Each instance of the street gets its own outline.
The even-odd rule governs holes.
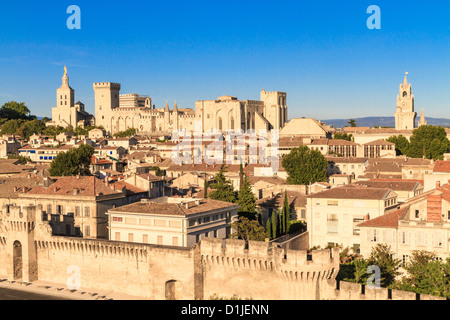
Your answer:
[[[0,301],[13,300],[69,300],[62,297],[60,297],[31,292],[27,291],[23,291],[12,289],[0,288]]]

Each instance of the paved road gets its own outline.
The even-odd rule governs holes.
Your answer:
[[[13,289],[0,288],[0,300],[68,300],[63,298],[54,296],[37,293],[26,291],[15,290]]]

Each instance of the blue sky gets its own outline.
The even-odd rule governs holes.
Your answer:
[[[90,112],[94,111],[93,83],[107,81],[122,83],[121,93],[137,93],[151,96],[158,107],[177,102],[179,107],[194,107],[196,100],[214,99],[222,95],[232,95],[242,99],[258,100],[261,89],[288,92],[289,117],[312,117],[317,119],[350,118],[369,116],[393,116],[398,88],[406,70],[413,87],[417,113],[423,108],[427,117],[450,117],[450,44],[449,1],[367,1],[363,0],[341,1],[186,1],[167,0],[163,1],[73,1],[30,1],[2,2],[0,13],[0,105],[9,100],[24,101],[37,116],[51,116],[51,109],[56,103],[56,89],[60,86],[64,65],[68,66],[70,84],[75,90],[76,100],[81,100]],[[65,26],[69,15],[65,12],[70,5],[78,5],[81,10],[81,30],[70,30]],[[381,30],[369,30],[365,24],[369,16],[366,11],[371,4],[381,8]]]

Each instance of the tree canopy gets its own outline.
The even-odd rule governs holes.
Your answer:
[[[252,220],[256,219],[256,198],[252,190],[252,187],[249,180],[247,176],[243,171],[242,165],[240,171],[241,182],[240,189],[238,193],[237,202],[240,207],[239,211],[240,215],[243,215]]]
[[[333,139],[338,139],[342,140],[353,141],[353,136],[354,135],[350,134],[344,132],[342,133],[338,132],[334,134]]]
[[[225,174],[227,171],[224,163],[222,165],[215,177],[215,182],[211,184],[211,188],[214,189],[209,195],[210,200],[211,199],[235,203],[237,199],[237,195],[230,181],[226,179]]]
[[[327,181],[327,172],[326,170],[328,163],[324,156],[317,150],[312,150],[305,146],[299,146],[301,147],[292,149],[290,153],[283,158],[282,165],[288,174],[287,182],[290,184],[299,185],[306,185],[311,183]]]
[[[6,103],[0,108],[0,118],[9,119],[7,120],[16,119],[29,119],[30,115],[30,111],[28,107],[26,106],[24,102],[19,103],[15,101],[11,101]]]
[[[441,160],[443,159],[443,154],[447,152],[450,146],[450,142],[447,137],[445,129],[440,126],[424,125],[414,130],[409,142],[403,135],[390,137],[387,141],[395,143],[396,149],[398,155],[405,155],[412,158],[420,158],[425,157],[426,159]]]
[[[82,145],[81,147],[75,148],[63,153],[60,153],[52,162],[50,168],[50,176],[74,176],[79,175],[83,176],[90,175],[90,169],[91,159],[94,153],[94,148],[88,145]]]

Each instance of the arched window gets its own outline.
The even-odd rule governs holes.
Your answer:
[[[404,90],[403,95],[403,97],[406,97],[408,95],[406,90],[405,92]]]
[[[234,120],[233,116],[231,116],[230,121],[230,129],[233,130],[235,129],[234,124]]]
[[[222,130],[223,125],[222,124],[222,119],[220,116],[218,119],[218,129],[221,130]]]

